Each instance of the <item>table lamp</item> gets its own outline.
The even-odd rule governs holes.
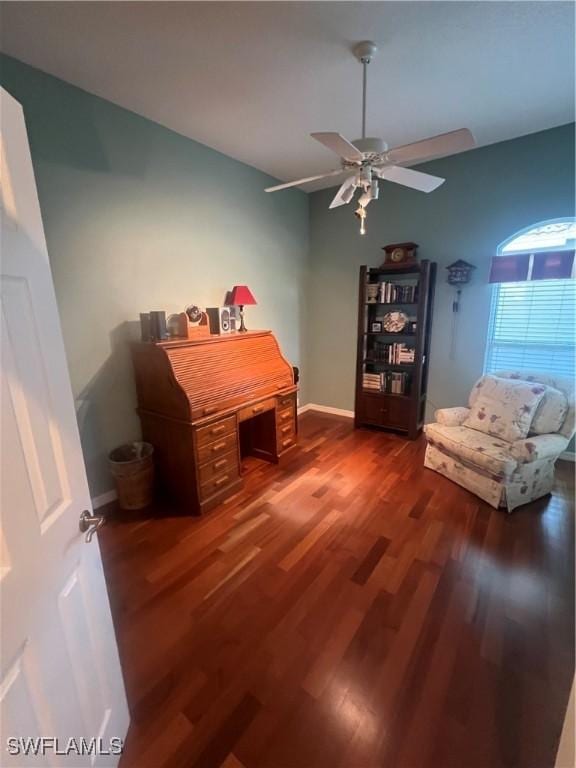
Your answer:
[[[256,305],[257,303],[248,287],[244,285],[236,285],[232,290],[227,298],[226,304],[229,306],[239,306],[241,323],[240,324],[239,332],[246,332],[247,330],[244,323],[244,305]]]

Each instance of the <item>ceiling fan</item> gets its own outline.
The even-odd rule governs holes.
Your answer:
[[[329,207],[334,208],[352,201],[357,188],[361,190],[355,215],[360,219],[360,233],[365,235],[366,208],[371,201],[378,198],[378,180],[382,179],[428,193],[439,187],[446,179],[401,166],[404,164],[418,162],[471,149],[475,146],[475,139],[467,128],[456,130],[392,149],[380,138],[366,137],[366,114],[367,68],[378,49],[372,41],[364,41],[354,46],[353,53],[363,66],[362,122],[362,138],[351,142],[336,132],[312,132],[312,137],[337,154],[341,160],[341,167],[331,171],[266,188],[265,192],[273,192],[325,178],[350,174],[341,185]]]

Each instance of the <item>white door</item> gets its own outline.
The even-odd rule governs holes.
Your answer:
[[[1,496],[0,581],[1,597],[0,696],[1,736],[0,765],[4,767],[21,765],[65,767],[118,765],[119,740],[126,735],[129,717],[97,538],[88,543],[78,529],[80,512],[91,509],[72,396],[22,108],[7,92],[0,88],[1,126],[1,293],[2,315],[1,377]]]

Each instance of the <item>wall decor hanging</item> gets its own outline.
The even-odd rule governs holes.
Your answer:
[[[448,274],[447,280],[448,284],[455,287],[456,291],[454,299],[452,303],[452,316],[451,335],[450,352],[449,356],[452,361],[454,359],[456,343],[457,321],[457,316],[460,310],[460,304],[462,287],[470,282],[473,271],[477,267],[461,259],[446,267]]]

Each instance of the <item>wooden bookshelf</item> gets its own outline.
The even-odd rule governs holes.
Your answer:
[[[436,264],[425,259],[414,264],[374,268],[362,266],[360,270],[356,390],[355,407],[355,425],[378,427],[405,434],[411,439],[415,439],[421,431],[424,419],[429,361],[430,338]],[[408,318],[407,326],[398,332],[372,330],[372,323],[383,322],[387,312],[403,312]],[[402,291],[406,294],[415,293],[413,301],[367,301],[368,286],[379,285],[378,293],[393,298]],[[398,358],[413,355],[413,363]],[[414,324],[414,330],[407,330]]]

